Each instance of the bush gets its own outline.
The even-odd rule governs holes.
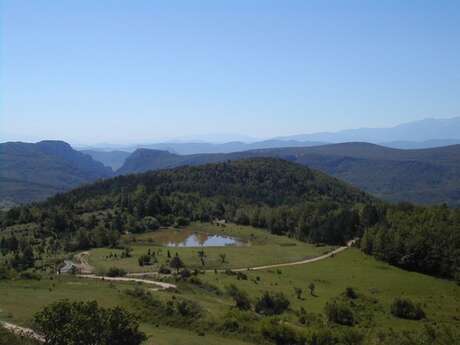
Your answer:
[[[112,345],[138,345],[146,339],[146,335],[139,330],[139,324],[134,315],[119,307],[111,309],[100,308],[96,302],[78,302],[60,301],[46,307],[40,312],[35,315],[34,320],[38,331],[45,336],[46,344],[61,345],[75,344]]]
[[[156,218],[149,216],[145,217],[144,217],[142,222],[143,222],[144,227],[147,231],[151,231],[159,229],[160,225],[159,221]]]
[[[42,278],[40,274],[32,272],[23,272],[19,274],[20,279],[29,280],[41,280],[41,278]]]
[[[342,303],[334,302],[328,302],[325,307],[325,311],[328,321],[338,324],[348,326],[353,326],[356,322],[353,312],[348,306]]]
[[[4,280],[11,279],[13,276],[13,272],[10,268],[10,267],[4,264],[0,264],[0,280]]]
[[[261,330],[262,335],[266,338],[278,345],[304,345],[306,341],[305,337],[297,331],[291,327],[275,319],[265,320],[262,325]]]
[[[238,271],[236,274],[237,280],[247,280],[248,278],[246,274],[242,272]]]
[[[182,279],[186,279],[192,276],[192,272],[186,268],[181,271],[180,272],[179,274]]]
[[[419,304],[414,304],[411,300],[407,299],[400,298],[396,298],[392,304],[391,309],[391,313],[395,316],[399,318],[414,320],[419,320],[425,318],[425,313]]]
[[[251,303],[247,294],[247,293],[239,289],[234,285],[233,284],[227,287],[227,292],[233,299],[235,303],[235,306],[240,310],[247,310],[251,309]]]
[[[347,297],[351,299],[356,299],[358,296],[355,290],[351,287],[347,287],[345,291],[346,298]]]
[[[182,217],[177,217],[175,223],[177,227],[179,227],[186,226],[190,224],[190,220],[188,218]]]
[[[139,266],[147,266],[152,264],[152,257],[149,255],[141,255],[138,259]]]
[[[202,312],[201,306],[197,303],[193,301],[187,300],[180,300],[175,302],[175,308],[176,310],[181,316],[191,318],[197,318],[201,316]]]
[[[288,309],[290,304],[289,300],[282,293],[272,294],[268,293],[270,292],[265,292],[257,301],[255,305],[255,311],[260,314],[267,315],[278,315],[282,313]]]
[[[161,266],[158,271],[159,273],[164,274],[169,274],[167,275],[171,274],[171,269],[169,269],[169,268],[165,266]]]
[[[121,277],[126,276],[127,272],[124,270],[120,268],[115,267],[111,267],[107,272],[106,275],[108,277]]]

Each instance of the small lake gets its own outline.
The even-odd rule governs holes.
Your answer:
[[[232,246],[236,246],[243,245],[243,242],[235,238],[228,236],[212,234],[200,233],[201,232],[194,233],[184,230],[182,231],[176,232],[173,236],[169,235],[167,241],[162,242],[164,246],[171,247],[215,247]]]

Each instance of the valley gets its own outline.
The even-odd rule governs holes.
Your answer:
[[[458,250],[460,246],[460,211],[443,206],[425,207],[408,204],[390,205],[321,172],[284,160],[272,158],[254,158],[190,167],[182,167],[127,176],[119,176],[81,187],[43,202],[12,209],[1,214],[0,249],[0,320],[15,325],[32,328],[41,335],[44,329],[36,322],[47,308],[67,308],[64,303],[74,303],[74,308],[88,308],[94,300],[102,310],[116,311],[118,307],[133,318],[133,331],[148,336],[142,344],[244,344],[251,345],[308,344],[320,341],[327,344],[380,345],[400,344],[418,345],[421,338],[438,345],[455,344],[459,325],[460,297]]]

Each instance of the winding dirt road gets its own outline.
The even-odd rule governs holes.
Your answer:
[[[332,257],[341,252],[347,249],[353,245],[356,241],[356,239],[347,242],[347,246],[342,246],[332,251],[327,253],[320,256],[315,257],[302,260],[284,263],[259,266],[240,268],[230,269],[235,272],[241,271],[240,272],[244,271],[274,269],[272,268],[286,267],[300,265],[312,263],[326,259]],[[158,272],[145,272],[141,273],[129,273],[126,275],[132,277],[141,276],[147,276],[158,275]],[[208,269],[204,272],[215,272],[215,269]],[[217,269],[218,272],[222,272],[226,269]]]
[[[0,325],[4,327],[7,330],[19,336],[31,338],[40,342],[44,343],[45,341],[44,337],[43,337],[31,329],[22,327],[11,323],[5,322],[0,321]]]
[[[161,289],[167,289],[171,288],[173,289],[177,288],[177,286],[173,284],[162,282],[144,279],[137,278],[121,277],[114,277],[100,276],[92,274],[82,274],[76,276],[83,278],[96,279],[108,281],[129,282],[134,282],[146,284],[154,285],[160,288]]]
[[[134,282],[158,286],[157,289],[151,289],[153,290],[157,290],[173,288],[177,288],[177,286],[173,284],[150,280],[137,278],[123,277],[108,277],[91,274],[94,270],[94,269],[87,261],[88,252],[83,252],[75,256],[76,261],[78,262],[77,267],[79,267],[82,273],[88,273],[86,274],[79,274],[78,277],[92,279],[97,279],[109,281],[128,282]],[[245,268],[232,269],[232,271],[262,270],[300,265],[317,262],[334,256],[352,246],[357,240],[350,240],[347,244],[321,256],[293,262]],[[40,335],[31,329],[9,323],[0,321],[0,324],[6,329],[18,335],[32,338],[40,342],[44,343],[45,339]],[[130,276],[142,276],[149,275],[149,273],[131,273]],[[206,270],[210,272],[215,270]]]
[[[342,246],[330,252],[323,255],[307,259],[292,262],[260,266],[245,268],[232,269],[232,271],[236,271],[236,272],[240,271],[255,270],[262,270],[282,267],[286,267],[306,264],[315,262],[326,259],[332,257],[341,252],[347,249],[353,245],[356,240],[352,240],[348,242],[346,246]]]

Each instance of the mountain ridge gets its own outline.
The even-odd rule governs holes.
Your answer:
[[[172,154],[166,151],[157,151],[151,152],[147,149],[138,150],[130,156],[125,163],[116,173],[121,174],[139,173],[151,170],[158,170],[187,165],[193,166],[246,158],[263,157],[272,157],[279,158],[305,165],[343,180],[376,196],[392,201],[406,201],[426,203],[441,203],[445,202],[455,205],[460,205],[460,145],[455,145],[437,148],[405,150],[383,147],[375,144],[355,142],[356,143],[333,144],[310,147],[298,147],[254,150],[227,154],[206,154],[184,155]]]
[[[91,157],[73,149],[68,143],[61,141],[49,140],[36,143],[8,142],[0,144],[0,201],[11,203],[21,203],[44,199],[59,192],[65,191],[85,183],[91,182],[101,178],[113,176],[111,168],[104,167],[102,163],[95,161]]]

